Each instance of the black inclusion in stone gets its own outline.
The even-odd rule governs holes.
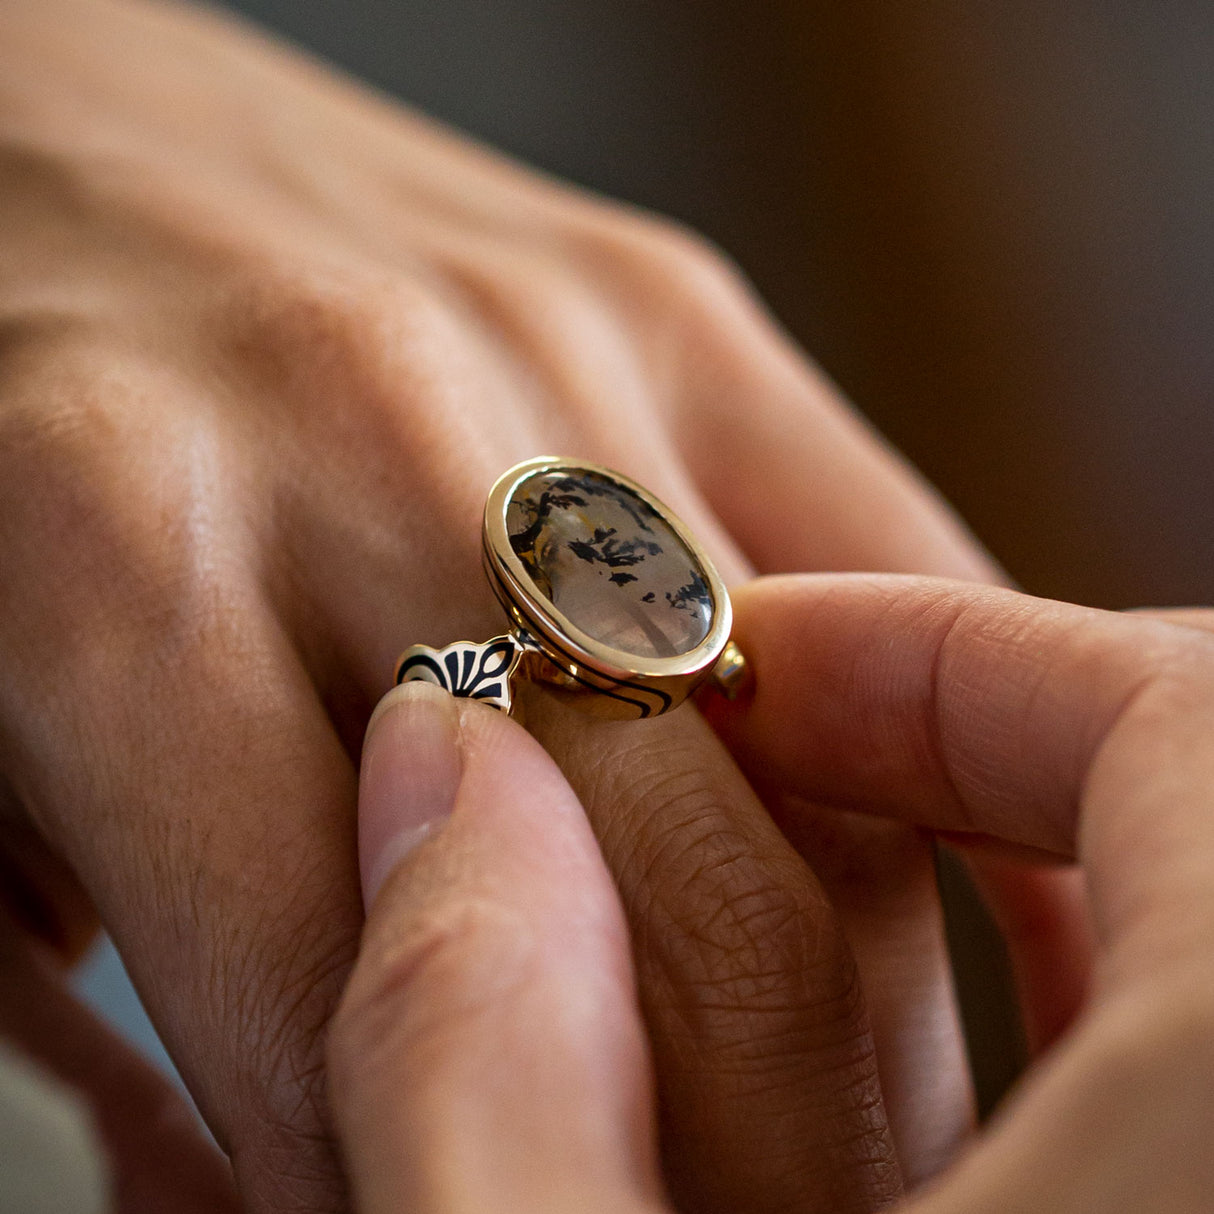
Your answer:
[[[667,593],[666,600],[674,610],[686,610],[702,608],[711,608],[711,596],[707,585],[697,571],[693,569],[689,571],[690,581],[673,593]]]
[[[623,484],[591,471],[537,473],[519,485],[507,507],[507,529],[510,545],[540,595],[552,603],[569,622],[595,640],[626,653],[648,657],[672,657],[695,648],[710,631],[712,598],[695,558],[662,516]]]

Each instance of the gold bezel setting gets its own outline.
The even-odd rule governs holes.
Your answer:
[[[728,592],[710,559],[678,517],[642,485],[611,469],[576,459],[541,457],[516,465],[500,477],[487,496],[482,534],[484,562],[492,587],[519,633],[523,650],[533,648],[544,660],[532,665],[532,672],[567,689],[581,689],[588,693],[585,706],[599,715],[630,718],[654,716],[675,707],[712,673],[729,643],[732,615]],[[521,484],[539,474],[588,474],[617,484],[641,500],[666,524],[700,569],[712,603],[707,634],[689,651],[668,657],[645,657],[618,650],[588,635],[539,592],[530,574],[511,545],[506,511]]]

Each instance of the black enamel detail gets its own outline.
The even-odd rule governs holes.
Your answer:
[[[510,699],[509,675],[518,649],[511,638],[500,638],[485,644],[457,642],[440,650],[419,648],[403,660],[397,672],[397,683],[420,679],[434,683],[455,696],[492,701],[499,707],[508,708]]]

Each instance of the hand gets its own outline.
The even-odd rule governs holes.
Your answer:
[[[24,920],[72,952],[99,912],[216,1138],[230,1154],[249,1210],[340,1209],[344,1187],[331,1146],[321,1042],[362,928],[353,831],[354,768],[365,719],[405,644],[491,636],[502,618],[479,572],[479,513],[489,483],[514,460],[553,450],[605,462],[637,477],[682,514],[733,582],[759,568],[890,568],[985,578],[993,571],[937,501],[851,416],[714,255],[672,227],[529,175],[214,14],[133,0],[25,0],[0,7],[0,765],[4,778],[0,833]],[[661,1089],[666,1166],[689,1205],[738,1211],[786,1208],[789,1194],[756,1187],[748,1171],[779,1155],[805,1208],[862,1209],[898,1188],[893,1146],[912,1177],[931,1173],[968,1127],[969,1097],[927,841],[909,828],[884,825],[843,875],[806,870],[703,722],[691,710],[636,728],[591,726],[552,709],[531,718],[584,801],[625,899]],[[789,1072],[818,1082],[813,1100],[763,1076]],[[758,1049],[768,1066],[737,1082],[740,1053]],[[888,911],[898,945],[873,920]]]
[[[1208,1208],[1214,1189],[1209,1092],[1214,1075],[1214,813],[1214,638],[1214,612],[1177,617],[1184,625],[1109,614],[922,579],[821,577],[762,579],[739,593],[737,628],[756,664],[757,696],[750,707],[721,709],[719,723],[750,764],[800,796],[1080,863],[1100,940],[1094,993],[1066,1036],[1035,1068],[977,1144],[904,1207],[908,1214],[1168,1212]],[[366,752],[360,811],[369,914],[362,952],[329,1039],[334,1108],[360,1212],[650,1211],[667,1210],[655,1147],[653,1090],[622,912],[574,794],[537,746],[507,719],[427,688],[390,695],[373,723]],[[762,1068],[762,1049],[739,1054],[736,1082],[743,1089]],[[786,1192],[786,1159],[766,1159],[769,1192]],[[793,1071],[782,1078],[812,1101],[815,1086]]]

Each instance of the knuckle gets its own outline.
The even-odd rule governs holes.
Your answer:
[[[0,484],[12,485],[18,477],[24,492],[55,466],[73,448],[88,448],[112,427],[108,398],[99,391],[86,391],[90,378],[90,330],[88,322],[67,312],[29,311],[5,315],[0,321],[0,452],[6,474]]]
[[[589,226],[581,245],[591,264],[617,278],[622,272],[626,280],[651,288],[656,295],[683,309],[691,307],[694,316],[726,307],[736,311],[737,303],[749,294],[744,275],[725,253],[704,236],[669,219],[613,211],[598,218]]]
[[[866,1021],[855,968],[832,913],[810,890],[806,881],[781,881],[764,862],[734,856],[707,860],[684,886],[684,906],[667,912],[681,916],[685,933],[677,961],[688,974],[686,1012],[742,1061],[785,1058],[803,1050],[807,1016],[816,1024],[816,1049],[854,1044],[866,1035]]]
[[[810,872],[773,831],[755,830],[731,805],[728,783],[705,773],[704,757],[670,747],[667,737],[658,756],[630,751],[617,766],[634,774],[612,788],[627,822],[610,821],[604,849],[639,858],[617,875],[631,916],[640,988],[661,1073],[685,1078],[696,1091],[707,1085],[732,1093],[729,1109],[691,1111],[697,1125],[708,1119],[725,1134],[743,1137],[795,1185],[818,1188],[839,1176],[889,1194],[898,1189],[898,1174],[884,1113],[875,1049],[857,968],[834,913]],[[807,1157],[804,1130],[814,1126],[816,1150]]]
[[[734,294],[742,289],[744,279],[735,262],[718,246],[702,235],[687,228],[672,223],[660,223],[643,237],[643,245],[654,262],[663,270],[674,289],[689,294],[707,296],[724,293]]]
[[[232,1047],[219,1069],[234,1099],[207,1113],[225,1150],[248,1154],[273,1151],[285,1168],[274,1182],[320,1183],[331,1168],[330,1120],[324,1038],[357,952],[359,910],[336,894],[331,857],[283,860],[294,848],[267,828],[263,838],[275,845],[273,864],[269,849],[250,846],[248,875],[267,895],[259,913],[217,919],[207,908],[214,901],[215,879],[200,870],[186,875],[182,863],[164,866],[165,895],[184,902],[180,912],[183,922],[208,924],[194,976],[185,980],[207,997],[189,1002],[206,1018],[204,1032],[222,1030]],[[209,826],[203,826],[194,840],[194,853],[206,857],[213,842]]]
[[[176,976],[170,997],[178,1035],[223,1038],[228,1048],[215,1060],[214,1073],[199,1093],[204,1114],[222,1149],[232,1156],[243,1179],[276,1188],[325,1188],[336,1180],[329,1127],[328,1081],[323,1050],[324,1035],[357,950],[358,907],[335,900],[331,859],[308,864],[282,858],[293,849],[265,828],[263,838],[276,844],[272,863],[269,848],[246,847],[248,865],[241,875],[262,893],[262,903],[245,914],[215,915],[215,894],[221,886],[230,893],[229,877],[222,877],[213,824],[188,819],[173,826],[179,855],[167,856],[155,835],[139,849],[139,860],[146,865],[160,853],[157,889],[130,908],[156,906],[169,917],[194,960]],[[243,841],[251,837],[239,822],[235,833]],[[202,857],[190,866],[186,856]],[[274,1168],[263,1171],[272,1156]]]
[[[1166,628],[1154,646],[1147,649],[1146,658],[1152,684],[1162,711],[1174,713],[1189,713],[1199,704],[1210,702],[1211,675],[1214,671],[1214,634],[1196,631]]]
[[[211,496],[201,466],[210,455],[203,427],[186,425],[163,404],[173,389],[156,375],[126,358],[111,337],[88,323],[67,317],[39,316],[12,320],[1,339],[0,374],[3,378],[3,406],[0,412],[0,478],[21,528],[36,545],[54,534],[57,548],[66,545],[103,563],[116,575],[143,566],[151,554],[165,550],[165,534],[199,537],[203,531],[180,526],[198,516],[202,499]]]
[[[104,686],[116,671],[102,668],[126,650],[125,642],[154,635],[158,652],[180,653],[196,647],[205,625],[245,603],[239,572],[244,551],[227,527],[240,502],[222,497],[226,459],[204,414],[193,415],[171,403],[179,384],[134,360],[104,327],[73,317],[42,315],[9,319],[0,340],[0,542],[11,577],[0,586],[0,597],[14,632],[37,650],[26,655],[36,666],[74,671],[79,682],[92,670],[94,687]]]
[[[311,265],[283,266],[266,257],[244,264],[208,324],[239,394],[258,400],[257,423],[265,439],[251,455],[265,461],[265,476],[274,483],[288,514],[297,519],[313,518],[321,502],[331,511],[334,474],[373,510],[393,509],[415,514],[421,501],[459,520],[450,533],[462,534],[469,514],[476,517],[483,502],[483,475],[491,481],[501,448],[487,425],[517,442],[504,405],[497,414],[482,407],[486,381],[485,353],[459,306],[427,282],[399,274]],[[321,476],[313,454],[323,445],[326,458]],[[401,458],[406,458],[410,477],[400,476]]]
[[[810,872],[778,838],[761,842],[738,826],[720,787],[694,762],[680,762],[677,753],[656,764],[636,755],[620,766],[644,773],[621,791],[627,821],[641,823],[642,838],[624,842],[621,851],[641,857],[621,878],[632,904],[642,965],[660,970],[663,988],[676,993],[680,1014],[720,1040],[731,1037],[739,1051],[774,1053],[793,1045],[809,1013],[819,1026],[834,1025],[837,1029],[819,1036],[834,1043],[858,1040],[866,1035],[866,1016],[852,958],[835,915]]]
[[[439,391],[456,360],[460,341],[456,313],[436,292],[405,276],[336,269],[313,264],[284,265],[269,256],[249,256],[236,273],[215,322],[218,343],[242,376],[269,390],[268,397],[298,411],[318,410],[328,418],[341,408],[373,413],[378,406],[394,410],[410,391]]]
[[[253,977],[247,975],[236,999],[237,1021],[248,1025],[257,1044],[257,1056],[264,1070],[258,1088],[274,1106],[266,1110],[278,1121],[287,1125],[313,1125],[324,1118],[324,1068],[318,1044],[338,998],[339,991],[353,959],[354,945],[349,936],[299,957],[284,958]]]

